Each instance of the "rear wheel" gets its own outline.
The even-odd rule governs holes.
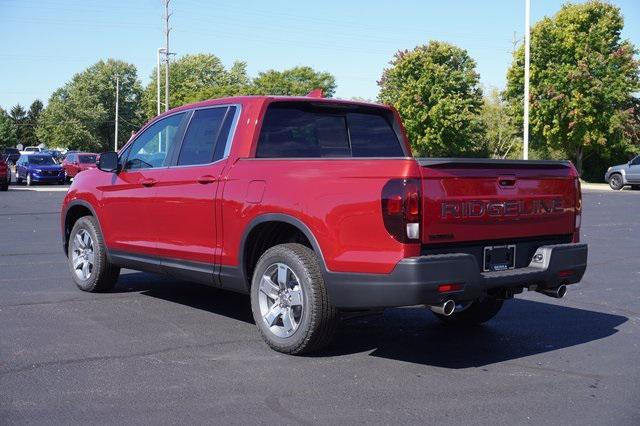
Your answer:
[[[92,216],[83,216],[75,223],[70,234],[68,245],[68,264],[74,281],[81,290],[91,292],[102,292],[111,290],[117,281],[121,269],[109,263],[106,254],[106,248],[96,219]]]
[[[612,189],[617,190],[621,190],[623,187],[623,180],[621,174],[617,173],[615,173],[610,176],[609,180],[609,184]]]
[[[480,324],[488,321],[494,317],[500,310],[503,304],[503,300],[490,297],[487,297],[483,299],[474,301],[464,307],[459,311],[455,311],[450,316],[434,313],[437,318],[447,324],[458,326],[471,326]]]
[[[8,177],[6,177],[3,183],[0,184],[0,191],[7,191],[9,186],[10,178]]]
[[[259,259],[254,272],[251,291],[251,303],[254,320],[263,338],[272,349],[286,354],[301,354],[320,349],[329,343],[334,332],[337,319],[337,312],[330,302],[316,255],[311,249],[300,244],[282,244],[269,249]]]

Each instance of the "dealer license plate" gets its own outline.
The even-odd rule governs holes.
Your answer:
[[[483,271],[501,271],[515,268],[516,245],[505,245],[503,246],[489,246],[484,248]]]

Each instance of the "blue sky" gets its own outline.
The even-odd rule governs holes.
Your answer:
[[[336,96],[347,98],[356,96],[375,99],[378,89],[376,82],[396,50],[416,47],[432,39],[448,41],[466,49],[476,61],[483,85],[502,88],[511,58],[513,31],[521,39],[524,26],[524,0],[414,0],[328,0],[318,1],[270,0],[266,1],[240,0],[172,0],[171,49],[179,54],[205,52],[217,54],[228,67],[236,60],[246,60],[251,77],[268,68],[282,69],[298,65],[306,65],[335,74],[338,86]],[[27,107],[36,97],[46,102],[52,92],[78,72],[102,58],[114,57],[134,63],[145,85],[155,64],[156,49],[163,45],[161,0],[84,0],[0,0],[0,40],[4,41],[0,54],[0,106],[6,109],[18,102]],[[640,0],[612,0],[621,8],[625,18],[624,36],[640,48]],[[532,0],[532,21],[554,14],[564,2],[555,0]]]

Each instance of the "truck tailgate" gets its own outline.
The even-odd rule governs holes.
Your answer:
[[[422,172],[423,212],[422,241],[425,245],[459,242],[513,240],[530,237],[569,235],[575,231],[576,195],[577,187],[575,170],[569,161],[525,161],[470,159],[418,159]]]

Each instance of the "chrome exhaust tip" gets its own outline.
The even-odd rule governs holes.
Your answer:
[[[430,305],[429,308],[434,312],[445,316],[449,316],[454,313],[456,305],[456,304],[453,300],[449,299],[440,305]]]
[[[560,299],[564,297],[567,291],[566,285],[561,285],[555,288],[545,289],[537,289],[536,291],[547,296]]]

